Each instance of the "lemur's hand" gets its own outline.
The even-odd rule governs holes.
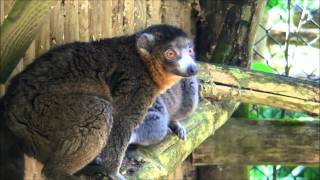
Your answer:
[[[177,135],[180,138],[178,139],[186,140],[187,136],[187,132],[186,130],[179,122],[175,121],[171,121],[169,125],[169,126],[173,133]]]

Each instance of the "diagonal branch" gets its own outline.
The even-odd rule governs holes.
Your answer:
[[[0,83],[3,84],[5,83],[23,55],[24,55],[27,49],[39,31],[43,22],[47,16],[51,6],[58,1],[51,1],[27,0],[29,1],[21,0],[17,0],[13,7],[8,16],[0,27],[0,38],[1,42],[0,51]]]

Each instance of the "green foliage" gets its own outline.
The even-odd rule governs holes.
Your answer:
[[[253,70],[269,73],[274,73],[276,72],[273,68],[268,65],[267,65],[260,61],[257,61],[251,64],[251,69]]]
[[[287,7],[287,0],[268,0],[267,4],[265,8],[266,11],[268,11],[275,7],[279,7],[280,9],[285,10]]]
[[[306,167],[303,172],[304,176],[305,177],[306,177],[311,180],[314,179],[319,179],[320,175],[320,166],[316,167]]]
[[[274,171],[276,172],[275,174],[278,180],[293,180],[297,179],[310,180],[314,180],[318,179],[320,174],[320,170],[319,167],[314,167],[294,166],[284,166],[278,165],[274,166],[270,165],[265,165],[263,166],[250,166],[250,180],[269,180],[273,179]]]
[[[251,166],[250,173],[250,180],[268,180],[272,177],[273,167],[274,166],[268,165],[264,166]]]

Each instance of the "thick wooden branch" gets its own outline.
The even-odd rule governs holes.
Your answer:
[[[43,21],[47,18],[44,18],[47,16],[51,6],[59,1],[53,1],[25,0],[17,0],[13,7],[8,16],[4,21],[0,28],[0,37],[1,41],[0,56],[0,84],[4,84],[18,63],[21,58],[25,53],[27,49],[39,31]]]
[[[143,161],[138,169],[134,172],[127,167],[123,167],[122,173],[129,174],[128,179],[163,179],[176,169],[176,167],[182,163],[190,153],[219,128],[227,121],[237,105],[231,102],[225,103],[211,103],[207,100],[203,100],[197,112],[187,121],[183,125],[187,130],[188,136],[186,141],[180,140],[174,135],[172,135],[167,138],[160,144],[153,146],[144,148],[140,147],[134,152],[135,156],[135,159],[142,159]]]
[[[239,119],[231,119],[212,136],[210,137],[193,152],[193,165],[211,165],[234,164],[286,164],[291,165],[304,164],[311,165],[320,163],[320,130],[319,121],[313,122],[281,121],[254,121]]]
[[[314,82],[297,79],[274,74],[258,72],[239,68],[233,68],[228,66],[208,64],[202,63],[200,66],[200,72],[199,77],[201,80],[201,93],[203,97],[209,97],[217,99],[231,99],[247,103],[258,104],[262,104],[281,108],[293,111],[306,113],[314,115],[320,115],[320,93],[319,84]]]
[[[302,29],[298,32],[292,31],[290,32],[292,37],[290,39],[290,44],[300,45],[304,45],[305,47],[306,43],[308,43],[315,40],[320,34],[319,30],[315,28],[313,29]],[[269,33],[269,34],[272,38],[277,40],[279,43],[284,44],[285,44],[286,36],[286,30],[288,29],[279,29],[275,30],[271,30]],[[311,45],[318,48],[320,48],[320,44],[319,41],[316,41]],[[273,39],[268,39],[271,45],[277,43],[272,40]]]

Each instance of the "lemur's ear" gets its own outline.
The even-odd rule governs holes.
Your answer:
[[[147,55],[150,54],[155,43],[155,39],[154,35],[148,33],[144,33],[140,35],[137,40],[137,44],[136,44],[139,51],[142,53]]]

